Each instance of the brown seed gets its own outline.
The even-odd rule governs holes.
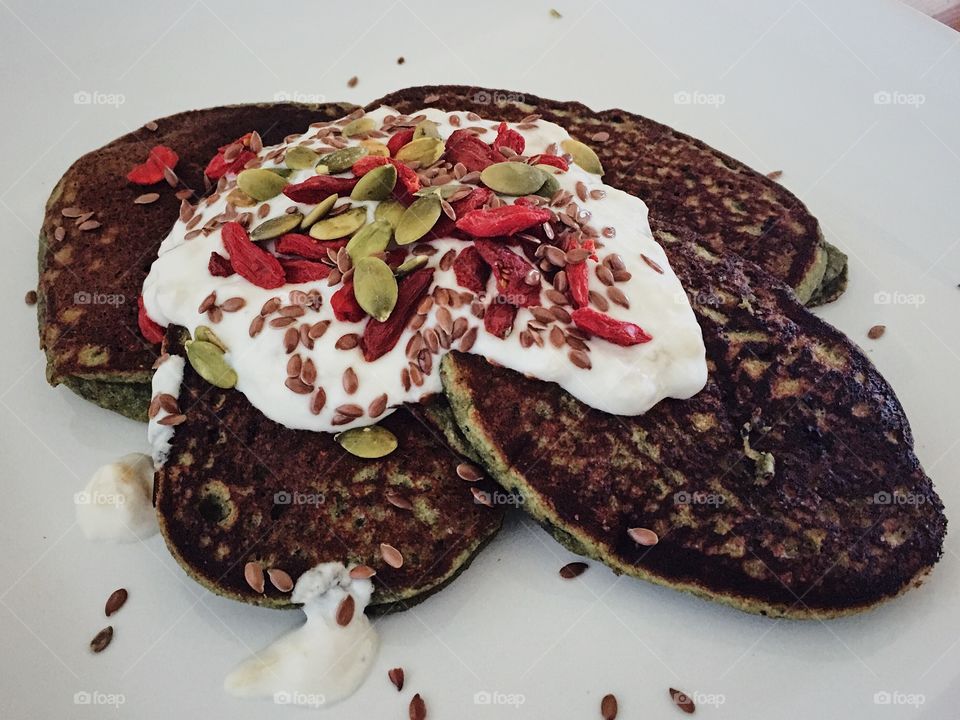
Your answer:
[[[280,297],[273,297],[264,303],[260,311],[260,315],[266,316],[276,312],[281,307],[282,303]]]
[[[355,613],[355,600],[351,594],[347,594],[341,601],[338,606],[336,613],[336,620],[337,624],[343,627],[349,625],[353,618]]]
[[[644,546],[651,546],[656,545],[659,541],[658,535],[654,531],[644,528],[630,528],[628,531],[628,535],[637,543]]]
[[[107,626],[97,633],[90,643],[91,650],[95,653],[101,653],[110,643],[113,636],[113,626]]]
[[[264,593],[265,585],[265,580],[262,566],[258,562],[248,561],[244,568],[244,576],[247,583],[253,590],[259,594]]]
[[[75,207],[62,208],[61,213],[63,217],[72,219],[80,217],[85,214],[82,209]]]
[[[423,348],[418,355],[417,360],[418,365],[423,373],[428,376],[431,372],[433,367],[433,357],[429,350]]]
[[[453,324],[453,319],[449,310],[445,307],[440,307],[436,313],[436,317],[439,327],[448,333],[452,332]]]
[[[54,233],[54,237],[56,241],[63,241],[66,235],[66,231],[64,227],[60,226],[55,229]]]
[[[610,226],[605,226],[601,231],[602,235],[607,238],[612,238],[616,236],[616,232],[615,228]]]
[[[368,415],[372,418],[379,417],[385,411],[388,400],[388,396],[385,392],[373,400],[368,407]]]
[[[352,76],[347,82],[348,87],[353,88],[358,84],[358,77],[356,76]]]
[[[606,265],[597,265],[595,271],[597,277],[604,285],[611,286],[613,285],[615,281],[611,270]]]
[[[156,398],[159,403],[160,408],[170,413],[178,413],[179,410],[177,398],[168,393],[160,393]]]
[[[151,193],[145,193],[138,196],[134,199],[134,204],[142,205],[146,204],[150,204],[158,200],[160,196],[159,193],[153,192]]]
[[[552,306],[550,310],[556,320],[559,322],[568,324],[572,322],[572,318],[569,312],[561,306]]]
[[[591,290],[589,293],[590,302],[602,312],[606,312],[609,308],[609,303],[605,297],[598,292]]]
[[[207,317],[211,322],[215,324],[221,322],[223,315],[223,313],[220,307],[215,306],[210,308],[207,312]]]
[[[644,254],[641,254],[641,258],[647,265],[660,274],[664,274],[664,271],[660,265],[650,258]]]
[[[198,307],[198,313],[206,313],[210,309],[215,306],[216,302],[216,293],[217,292],[213,291],[205,297]]]
[[[569,304],[567,297],[561,292],[552,288],[546,288],[544,293],[548,300],[558,305],[565,305]]]
[[[108,617],[115,613],[124,605],[128,598],[128,591],[124,588],[119,588],[112,593],[108,598],[105,604],[105,615]]]
[[[449,270],[452,266],[456,255],[456,251],[452,249],[446,252],[441,258],[439,262],[439,266],[440,270],[445,271]]]
[[[399,550],[392,546],[386,543],[380,543],[380,554],[384,561],[390,566],[394,568],[400,568],[403,564],[403,557]]]
[[[24,300],[26,304],[31,306],[36,304],[38,299],[38,293],[34,290],[29,290],[25,295]]]
[[[404,670],[399,667],[388,670],[388,678],[393,685],[397,688],[398,692],[402,691],[405,677]]]
[[[483,478],[483,473],[481,469],[471,463],[463,462],[458,465],[456,469],[457,475],[462,479],[468,482],[476,482]]]
[[[418,305],[417,310],[417,314],[427,314],[433,306],[434,300],[432,296],[428,295],[423,298]]]
[[[868,338],[873,339],[878,339],[883,336],[886,330],[886,325],[875,325],[870,328],[867,334]]]
[[[358,334],[354,333],[343,334],[336,342],[335,347],[339,350],[348,350],[356,348],[358,346],[360,338]]]
[[[388,502],[395,507],[405,510],[413,510],[413,503],[407,498],[394,492],[387,492],[385,496]]]
[[[364,415],[363,408],[356,404],[350,403],[340,405],[335,408],[335,412],[349,419],[355,419]]]
[[[409,391],[411,388],[411,381],[410,376],[409,369],[405,367],[401,371],[401,383],[405,391]]]
[[[427,716],[427,711],[424,700],[422,698],[418,692],[411,700],[409,706],[409,720],[425,720]]]
[[[376,574],[376,571],[372,568],[366,565],[358,565],[350,569],[349,574],[352,579],[368,579]]]
[[[304,362],[300,374],[300,378],[304,383],[312,388],[317,379],[318,372],[315,363],[311,358],[307,358]]]
[[[284,334],[283,343],[286,353],[289,354],[293,352],[297,347],[299,343],[299,331],[294,327],[288,327]],[[283,318],[289,320],[293,323],[293,318]]]
[[[476,503],[481,504],[487,507],[493,507],[493,504],[491,494],[475,486],[470,488],[472,494]]]
[[[262,330],[264,326],[265,322],[265,318],[261,315],[256,315],[251,322],[248,333],[250,337],[254,337],[258,335]]]
[[[476,327],[472,327],[465,332],[460,341],[460,350],[463,352],[467,352],[473,347],[478,335],[478,331]]]
[[[560,576],[565,579],[572,579],[582,574],[589,566],[583,562],[571,562],[562,567],[559,571]]]
[[[433,353],[438,353],[440,345],[438,333],[435,328],[429,328],[423,332],[424,341],[428,349]]]
[[[91,231],[96,229],[100,227],[101,223],[95,220],[89,220],[79,225],[79,229],[82,231]]]
[[[618,287],[607,287],[607,295],[612,302],[625,308],[629,308],[630,304],[626,295]]]
[[[592,365],[588,355],[585,351],[578,349],[569,350],[568,356],[571,362],[578,367],[582,369],[590,369]]]
[[[695,712],[695,705],[692,699],[683,692],[673,688],[669,688],[669,693],[672,700],[679,709],[685,713],[692,714]]]
[[[303,364],[302,357],[298,354],[293,354],[288,360],[286,368],[288,378],[289,377],[299,377],[302,369]]]
[[[411,380],[414,385],[418,387],[422,386],[424,382],[424,378],[418,364],[410,363],[408,366]]]
[[[319,387],[316,392],[311,402],[311,407],[310,407],[312,414],[317,415],[321,412],[326,402],[326,395],[325,390],[321,387]]]
[[[309,337],[315,340],[320,338],[327,330],[330,324],[329,319],[324,321],[320,321],[310,326],[308,333]]]
[[[246,306],[246,300],[240,297],[232,297],[227,300],[220,306],[223,311],[230,313],[235,312]]]
[[[354,371],[352,367],[348,367],[344,372],[342,378],[342,384],[344,389],[347,394],[351,394],[355,393],[359,385],[359,381],[355,371]]]
[[[145,129],[151,132],[155,132],[158,128],[158,124],[154,121],[148,121],[144,126]]]
[[[148,407],[148,419],[154,419],[159,412],[161,408],[160,407],[159,397],[154,397],[151,401]]]
[[[306,314],[306,310],[303,306],[297,305],[290,305],[282,307],[278,310],[278,314],[282,317],[297,318],[301,317]]]
[[[285,386],[293,392],[297,394],[308,394],[313,391],[313,387],[304,382],[299,377],[288,377],[285,381]]]
[[[601,705],[601,715],[604,720],[615,720],[618,713],[618,703],[616,697],[612,694],[607,694],[602,698]]]
[[[456,341],[464,335],[469,327],[469,321],[464,317],[459,317],[454,322],[451,334],[451,341]]]
[[[767,179],[776,180],[782,176],[783,172],[782,170],[775,170],[767,173],[766,175]]]
[[[557,326],[553,326],[550,330],[548,338],[551,344],[556,348],[561,348],[565,342],[563,331]]]
[[[176,426],[186,421],[187,419],[186,415],[180,414],[175,415],[168,415],[157,421],[159,425],[168,426]]]
[[[275,568],[267,569],[267,574],[272,585],[281,592],[288,592],[292,590],[294,586],[294,582],[288,573],[280,569]]]

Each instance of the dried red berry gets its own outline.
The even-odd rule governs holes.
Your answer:
[[[525,259],[500,243],[488,240],[478,240],[474,246],[482,258],[490,267],[496,280],[497,287],[505,302],[520,307],[536,306],[540,304],[540,285],[531,285],[526,282],[526,277],[534,267]]]
[[[573,311],[572,316],[574,323],[578,328],[607,341],[622,346],[629,346],[648,342],[654,339],[639,326],[633,323],[617,320],[605,314],[584,306]]]
[[[211,252],[210,258],[208,262],[208,270],[212,276],[221,277],[227,277],[232,276],[235,272],[229,259],[217,252]]]
[[[147,313],[144,304],[142,296],[138,296],[138,326],[143,337],[149,342],[153,344],[158,344],[163,341],[165,333],[165,329],[150,318]]]
[[[284,271],[287,283],[305,283],[324,279],[328,277],[332,270],[332,268],[326,264],[309,260],[293,259],[280,258],[279,261]]]
[[[388,352],[395,346],[422,298],[428,291],[435,272],[434,268],[422,268],[401,279],[399,283],[397,300],[388,320],[381,322],[371,317],[362,334],[360,345],[366,360],[370,363]]]
[[[469,172],[481,171],[491,164],[503,161],[503,156],[498,152],[478,138],[475,133],[465,129],[461,129],[453,132],[447,140],[445,150],[446,159],[453,164],[462,163]]]
[[[331,195],[349,195],[358,181],[358,177],[340,177],[325,175],[316,175],[296,184],[288,185],[283,189],[283,194],[296,202],[308,204],[317,204]]]
[[[587,306],[589,302],[589,272],[585,261],[579,263],[569,264],[565,266],[569,287],[570,295],[575,306],[579,308]]]
[[[560,169],[565,172],[569,170],[569,163],[561,156],[541,154],[533,157],[530,164],[543,164],[552,166]]]
[[[164,169],[168,168],[172,170],[177,164],[179,160],[177,153],[168,147],[161,145],[157,145],[150,150],[147,160],[143,163],[136,166],[128,173],[127,178],[130,182],[140,185],[150,185],[160,182],[164,179]]]
[[[485,291],[490,272],[490,268],[483,259],[476,247],[470,245],[461,250],[454,261],[453,267],[458,284],[463,287],[479,294]]]
[[[330,302],[335,316],[337,320],[347,322],[358,322],[366,316],[366,312],[359,305],[355,296],[352,282],[344,282],[339,290],[332,295]]]
[[[361,177],[373,169],[380,166],[385,165],[391,162],[391,158],[382,156],[370,155],[366,155],[355,162],[351,168],[351,170],[356,177]]]
[[[285,282],[285,272],[276,257],[252,242],[243,226],[236,222],[229,222],[223,225],[221,233],[223,244],[230,256],[231,265],[238,274],[259,287],[270,289],[282,286]]]
[[[498,128],[497,136],[492,143],[492,148],[498,150],[502,147],[506,147],[514,151],[518,154],[522,154],[525,147],[525,141],[522,135],[515,130],[509,128],[505,122],[501,122]]]
[[[251,159],[255,158],[257,154],[249,150],[253,132],[244,135],[233,142],[219,147],[217,154],[212,157],[204,171],[205,175],[211,179],[216,180],[227,174],[238,174]],[[228,161],[225,156],[226,151],[238,144],[242,145],[244,149],[239,152],[233,159]]]
[[[513,329],[513,325],[518,311],[517,307],[507,302],[505,298],[497,297],[486,309],[484,316],[484,327],[490,333],[502,339],[507,337]]]
[[[391,136],[387,143],[387,147],[391,157],[394,157],[399,149],[411,141],[414,133],[414,128],[408,128],[399,130]]]
[[[323,260],[328,258],[328,249],[336,251],[348,244],[349,239],[325,241],[319,241],[307,235],[296,233],[287,233],[277,240],[275,248],[277,253],[285,255],[293,255],[312,260]]]
[[[461,217],[471,211],[484,206],[492,194],[488,188],[482,187],[477,187],[467,196],[450,204],[457,218]],[[445,214],[441,214],[439,220],[429,233],[425,236],[425,240],[449,237],[468,237],[461,233],[457,232],[455,221],[451,219]]]
[[[549,221],[552,217],[552,213],[549,209],[522,205],[505,205],[500,207],[474,210],[459,218],[456,223],[457,228],[474,237],[485,238],[515,234]]]

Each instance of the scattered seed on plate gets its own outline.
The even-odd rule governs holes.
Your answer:
[[[868,338],[873,339],[878,339],[883,336],[886,330],[886,325],[873,325],[869,330],[867,334]]]
[[[409,716],[410,720],[425,720],[427,716],[426,704],[418,692],[411,700],[409,706]]]
[[[347,86],[351,88],[353,88],[357,86],[358,82],[358,77],[356,76],[352,76],[347,82]]]
[[[782,170],[775,170],[766,174],[767,179],[776,180],[782,176],[783,172]]]
[[[572,562],[563,566],[559,571],[560,576],[565,579],[571,579],[577,577],[587,570],[588,566],[585,562]]]
[[[600,708],[603,720],[615,720],[618,713],[618,703],[614,694],[607,694],[602,699]]]
[[[107,618],[116,612],[124,605],[128,598],[128,591],[124,588],[119,588],[112,593],[106,601],[104,610]]]
[[[672,700],[679,709],[688,714],[693,714],[695,710],[695,705],[692,699],[683,692],[674,688],[669,688],[669,693]]]
[[[38,293],[34,290],[29,290],[25,295],[24,300],[26,304],[31,306],[36,304],[38,300]]]
[[[403,668],[398,667],[388,670],[388,678],[393,685],[397,688],[398,692],[403,690],[405,675]]]
[[[107,626],[97,633],[90,643],[91,650],[95,653],[100,653],[111,643],[113,635],[113,626]]]

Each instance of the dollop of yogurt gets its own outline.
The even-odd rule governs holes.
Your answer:
[[[99,468],[93,475],[84,490],[75,494],[76,520],[87,539],[121,542],[134,542],[151,536],[159,530],[152,500],[153,492],[154,464],[151,456],[140,453],[131,453]]]
[[[241,698],[272,698],[276,704],[290,704],[326,708],[348,697],[359,688],[369,674],[379,646],[378,636],[364,612],[373,592],[371,580],[351,578],[348,569],[341,562],[325,562],[300,575],[291,597],[294,602],[303,604],[306,622],[236,667],[225,679],[224,688],[230,693]],[[337,609],[348,596],[353,596],[354,612],[348,624],[340,625],[337,620]]]

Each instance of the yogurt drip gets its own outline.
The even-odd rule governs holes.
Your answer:
[[[99,468],[93,475],[84,490],[75,495],[77,522],[87,539],[130,543],[150,537],[159,530],[152,502],[154,469],[152,457],[139,453],[131,453]]]

